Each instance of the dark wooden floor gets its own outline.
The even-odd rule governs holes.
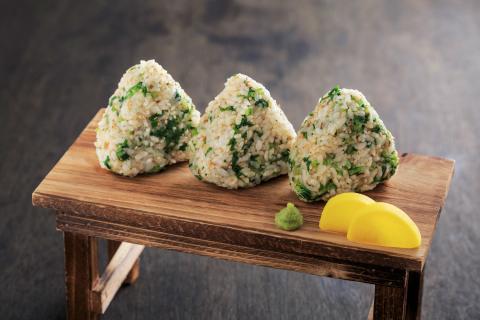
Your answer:
[[[128,1],[98,1],[92,5],[80,1],[18,1],[2,2],[0,17],[0,122],[0,284],[0,318],[5,319],[64,319],[64,301],[62,235],[56,231],[52,213],[31,207],[31,192],[99,108],[105,104],[125,69],[143,58],[155,58],[182,84],[200,110],[220,91],[226,78],[237,71],[245,73],[266,84],[296,128],[320,96],[335,84],[362,90],[395,135],[400,150],[450,157],[457,161],[456,174],[428,260],[423,303],[424,319],[480,319],[480,214],[480,138],[480,2],[476,1],[242,1],[232,2],[220,1],[144,1],[141,5]],[[122,290],[106,314],[105,319],[357,319],[366,316],[373,292],[372,286],[358,284],[150,249],[143,255],[141,279],[135,287]]]

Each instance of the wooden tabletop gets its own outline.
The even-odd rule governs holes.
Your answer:
[[[299,201],[290,189],[286,175],[253,188],[238,190],[229,190],[199,181],[190,173],[186,163],[177,164],[158,174],[126,178],[111,173],[99,167],[93,143],[95,139],[95,129],[102,113],[102,108],[75,142],[35,190],[32,197],[34,205],[54,209],[60,213],[57,219],[60,228],[76,223],[92,227],[101,222],[102,228],[120,228],[127,238],[129,233],[143,233],[156,237],[151,232],[159,232],[158,237],[179,236],[191,243],[211,241],[213,246],[228,245],[293,254],[324,257],[357,264],[365,264],[412,270],[419,270],[423,267],[435,229],[437,220],[445,200],[454,169],[454,161],[435,157],[412,154],[403,154],[398,173],[387,183],[366,194],[375,200],[389,202],[406,211],[419,227],[422,237],[422,245],[416,249],[399,249],[356,244],[347,240],[344,235],[319,230],[318,225],[324,202],[310,204]],[[274,215],[288,202],[294,202],[304,215],[305,225],[294,233],[280,230],[274,226]]]

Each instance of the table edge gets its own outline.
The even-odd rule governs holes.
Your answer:
[[[173,235],[195,237],[188,231],[196,229],[200,224],[203,229],[216,230],[216,232],[204,232],[199,239],[220,242],[261,249],[256,243],[260,243],[270,250],[277,250],[281,252],[304,254],[340,259],[346,263],[363,263],[373,265],[419,271],[423,268],[427,252],[423,256],[416,259],[409,256],[403,256],[399,254],[391,254],[384,251],[357,247],[343,246],[333,242],[323,241],[311,241],[291,236],[287,236],[264,233],[254,230],[244,229],[201,221],[168,216],[124,208],[85,202],[74,199],[70,199],[48,195],[34,190],[32,197],[33,206],[56,210],[56,214],[60,213],[64,216],[94,218],[98,219],[102,212],[109,212],[114,211],[117,215],[110,215],[110,220],[101,220],[107,223],[115,224],[121,222],[127,225],[126,220],[131,225],[135,226],[135,218],[141,215],[143,219],[147,218],[156,221],[155,225],[165,224],[157,227],[158,231],[167,232]],[[224,237],[213,237],[214,234],[224,235]],[[112,222],[112,217],[122,218]],[[239,240],[235,243],[230,240],[233,238]],[[58,205],[60,198],[63,205]],[[356,258],[359,253],[362,258]],[[258,240],[252,243],[252,239]]]

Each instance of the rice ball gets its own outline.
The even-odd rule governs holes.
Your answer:
[[[101,167],[116,173],[127,176],[134,176],[141,173],[154,173],[159,171],[169,164],[187,160],[188,144],[191,138],[196,132],[200,116],[191,99],[169,73],[153,60],[143,61],[127,70],[120,80],[118,87],[110,98],[104,114],[98,125],[95,144],[97,156]]]
[[[228,79],[225,84],[225,88],[208,105],[205,112],[201,117],[197,135],[191,140],[190,144],[192,153],[189,165],[192,172],[197,178],[223,187],[233,189],[253,186],[277,176],[287,173],[290,145],[296,135],[293,127],[267,89],[262,85],[246,75],[236,74]]]
[[[349,89],[342,89],[335,87],[320,99],[314,110],[306,117],[298,131],[298,136],[293,145],[290,153],[289,174],[290,185],[299,198],[306,201],[326,200],[336,194],[351,191],[358,192],[370,190],[379,184],[389,179],[396,171],[399,161],[393,137],[376,112],[360,91]]]

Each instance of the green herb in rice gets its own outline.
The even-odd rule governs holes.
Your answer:
[[[107,156],[103,162],[103,163],[107,169],[111,170],[112,169],[110,161],[110,158],[107,154]]]
[[[128,153],[127,153],[125,149],[129,147],[128,142],[127,140],[124,140],[124,142],[119,144],[117,144],[116,151],[116,155],[119,160],[122,161],[128,160],[130,157]]]
[[[235,111],[235,107],[232,105],[230,105],[226,107],[220,107],[220,111],[224,112],[225,111]]]
[[[299,198],[304,200],[309,201],[313,200],[312,195],[312,191],[308,188],[302,183],[300,182],[296,182],[294,189],[294,190],[299,197]]]

